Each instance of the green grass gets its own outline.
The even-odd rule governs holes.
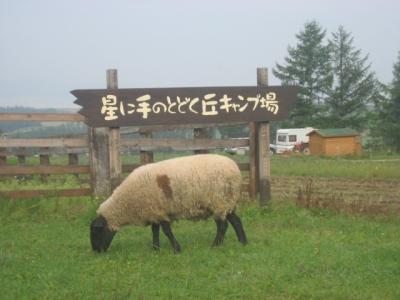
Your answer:
[[[49,190],[65,189],[74,188],[88,188],[90,187],[88,183],[81,183],[79,179],[74,175],[51,175],[47,176],[45,180],[42,180],[40,175],[26,175],[15,178],[15,177],[0,178],[0,191],[21,190],[42,190],[40,189]],[[79,175],[81,179],[89,180],[89,175]]]
[[[354,159],[355,158],[325,158],[300,155],[301,156],[273,156],[271,160],[271,176],[297,176],[320,177],[342,177],[351,178],[374,179],[388,179],[393,180],[400,179],[400,157],[388,159],[371,159],[363,157]]]
[[[94,215],[98,204],[85,197],[76,199],[58,198],[15,200],[0,199],[0,299],[62,299],[66,298],[91,299],[284,299],[400,299],[400,236],[398,216],[374,217],[351,216],[324,211],[299,209],[290,204],[274,203],[268,210],[262,210],[253,205],[242,205],[239,210],[250,242],[245,248],[238,243],[231,227],[223,245],[215,249],[209,248],[216,232],[213,221],[192,222],[182,221],[175,224],[173,229],[183,248],[182,254],[174,255],[166,238],[162,236],[160,253],[152,251],[150,246],[151,236],[149,228],[125,227],[117,234],[108,252],[104,254],[92,253],[89,241],[89,224]],[[273,156],[271,160],[271,176],[343,177],[370,179],[400,180],[400,164],[399,157],[324,158],[300,156]],[[39,175],[0,178],[0,190],[76,188],[82,186],[75,175],[50,175],[44,183]],[[175,157],[178,153],[155,153],[155,161]],[[67,164],[66,156],[51,157],[51,164]],[[123,157],[123,163],[139,163],[138,155]],[[235,161],[248,162],[248,156],[234,156]],[[27,158],[28,164],[38,164],[38,157]],[[88,159],[82,156],[81,163],[86,164]],[[16,159],[10,159],[10,163],[16,164]]]
[[[182,221],[174,224],[173,231],[184,249],[181,254],[175,256],[165,236],[161,236],[161,251],[157,253],[150,249],[151,233],[148,227],[125,227],[116,236],[108,252],[100,255],[91,251],[89,240],[89,224],[97,205],[87,198],[75,199],[51,199],[23,201],[4,200],[0,202],[0,284],[1,299],[237,299],[400,299],[400,246],[399,219],[394,217],[372,218],[336,214],[324,211],[311,211],[297,208],[289,204],[276,204],[264,211],[253,205],[242,205],[239,210],[250,243],[245,247],[236,241],[232,228],[229,228],[224,245],[211,250],[210,246],[215,233],[215,225],[211,220],[198,222]]]

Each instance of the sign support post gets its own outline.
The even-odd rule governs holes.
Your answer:
[[[257,128],[258,126],[258,149],[257,153],[258,157],[258,161],[259,179],[258,177],[259,185],[259,202],[261,206],[266,206],[271,199],[270,166],[270,151],[269,147],[270,143],[270,129],[269,122],[259,122]],[[259,87],[268,87],[268,68],[257,68],[257,83]]]
[[[120,149],[120,127],[110,127],[109,134],[109,150],[110,172],[110,180],[111,188],[110,192],[112,192],[121,182],[122,166],[121,162]],[[107,73],[107,89],[114,89],[114,90],[118,89],[118,77],[116,69],[110,69],[106,71]]]
[[[89,155],[91,175],[92,196],[95,198],[104,198],[108,197],[111,193],[110,175],[109,161],[110,163],[109,154],[109,129],[106,127],[89,127],[89,136]]]
[[[258,179],[257,156],[257,141],[258,137],[257,124],[256,122],[253,122],[249,123],[249,196],[252,198],[256,198],[258,189]]]
[[[114,188],[119,185],[121,176],[120,143],[120,132],[119,127],[89,127],[89,145],[90,167],[91,171],[92,193],[93,197],[105,198],[109,196]],[[107,89],[118,89],[117,70],[111,69],[106,71],[107,85]]]

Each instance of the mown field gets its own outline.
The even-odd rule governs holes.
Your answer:
[[[291,195],[281,198],[275,197],[267,209],[259,209],[256,203],[242,203],[238,211],[248,235],[249,245],[243,246],[237,242],[233,230],[229,228],[224,244],[217,249],[210,246],[216,232],[213,220],[196,222],[182,221],[174,224],[174,233],[184,249],[180,255],[174,255],[166,238],[161,234],[161,252],[151,251],[151,237],[150,228],[125,227],[117,234],[108,252],[102,255],[92,252],[89,241],[89,225],[99,201],[86,198],[54,198],[23,200],[0,199],[0,281],[1,299],[63,299],[67,297],[86,299],[309,299],[400,299],[400,217],[395,211],[380,215],[349,214],[314,208],[308,209],[297,207]],[[352,159],[331,159],[296,157],[272,157],[272,175],[279,178],[295,178],[308,177],[316,180],[320,179],[395,182],[400,180],[400,161],[395,157]],[[63,188],[76,187],[81,184],[75,176],[50,176],[45,184],[40,178],[0,179],[0,190],[43,188]],[[132,158],[123,158],[131,162]],[[165,155],[156,158],[163,159]]]

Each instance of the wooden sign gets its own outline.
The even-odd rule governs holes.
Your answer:
[[[287,118],[289,109],[294,105],[299,88],[294,86],[271,86],[265,87],[246,86],[242,87],[200,87],[178,88],[122,89],[76,90],[70,91],[77,99],[74,103],[83,106],[79,113],[85,116],[87,125],[94,127],[110,127],[179,124],[190,124],[213,123],[268,121],[281,120]]]

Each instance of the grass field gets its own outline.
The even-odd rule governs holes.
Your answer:
[[[174,255],[166,238],[162,236],[160,254],[151,250],[150,228],[124,227],[116,236],[108,252],[104,254],[93,253],[89,245],[88,226],[95,207],[88,199],[45,199],[21,203],[1,202],[0,241],[0,283],[2,299],[63,299],[67,298],[90,299],[283,299],[399,299],[400,265],[400,221],[397,217],[369,218],[336,214],[325,211],[311,211],[297,208],[289,204],[276,206],[262,211],[254,205],[241,205],[239,212],[248,235],[249,245],[243,246],[236,241],[233,230],[229,228],[224,245],[211,250],[210,245],[215,233],[214,221],[179,222],[174,225],[174,231],[183,248],[183,253]]]
[[[374,159],[366,158],[360,158],[356,159],[352,158],[323,158],[299,155],[301,156],[284,156],[278,157],[274,156],[271,161],[271,174],[277,176],[299,176],[322,177],[340,177],[351,178],[374,179],[400,179],[400,156],[383,157]]]
[[[224,244],[218,248],[209,248],[216,232],[213,220],[197,222],[180,221],[174,224],[174,233],[184,249],[180,255],[174,255],[166,238],[161,234],[161,252],[152,251],[150,227],[124,227],[116,236],[108,252],[104,254],[97,254],[91,251],[89,239],[89,224],[94,215],[98,203],[88,198],[48,198],[46,199],[18,200],[0,199],[0,299],[63,299],[68,297],[82,299],[308,299],[400,299],[400,218],[396,215],[369,217],[334,213],[329,211],[300,209],[291,202],[273,201],[269,209],[259,209],[256,204],[244,203],[238,208],[250,243],[245,247],[236,241],[232,228],[229,228]],[[400,180],[400,162],[396,160],[390,162],[379,159],[330,159],[295,156],[293,157],[272,157],[272,176],[284,176],[293,175],[297,176]],[[0,179],[0,190],[43,188],[67,188],[80,186],[79,181],[74,175],[66,176],[50,176],[47,183],[41,182],[39,176],[29,179]],[[126,162],[133,163],[134,159],[125,157]],[[169,157],[157,155],[156,160]],[[247,157],[237,157],[243,161]]]

